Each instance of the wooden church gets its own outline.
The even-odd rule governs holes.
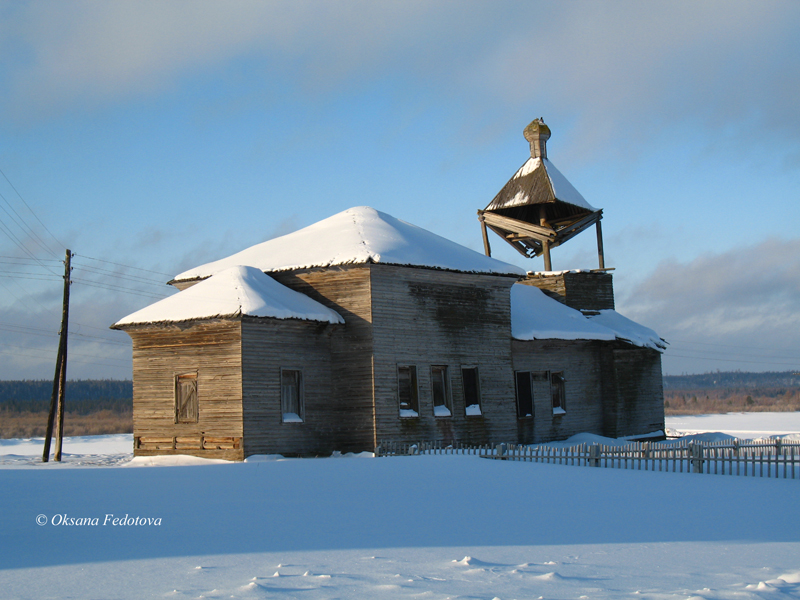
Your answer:
[[[547,159],[546,144],[550,131],[539,119],[525,129],[532,155],[480,215],[486,256],[370,207],[351,208],[308,227],[179,274],[170,283],[182,291],[121,319],[111,327],[127,331],[133,341],[134,455],[183,454],[238,460],[255,454],[326,455],[334,451],[371,450],[383,442],[539,443],[587,431],[612,437],[657,434],[664,426],[660,354],[666,346],[657,334],[615,312],[611,275],[603,265],[601,211],[592,208]],[[593,224],[597,230],[600,267],[594,271],[551,271],[550,251]],[[491,257],[487,227],[528,257],[544,255],[546,271],[532,274]]]

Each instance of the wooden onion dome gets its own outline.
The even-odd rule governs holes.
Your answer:
[[[544,255],[545,271],[552,271],[550,250],[564,243],[592,225],[596,227],[598,247],[599,269],[605,269],[604,262],[601,225],[602,209],[593,208],[547,158],[546,143],[551,134],[549,127],[539,118],[530,123],[524,130],[524,136],[529,141],[531,156],[506,184],[485,209],[477,211],[481,225],[486,256],[492,256],[486,227],[493,231],[524,256],[530,258]]]

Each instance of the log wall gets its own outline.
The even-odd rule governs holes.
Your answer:
[[[663,384],[660,353],[652,349],[633,347],[619,342],[612,352],[614,383],[614,398],[606,404],[606,436],[615,437],[643,434],[664,429],[664,411]]]
[[[376,441],[416,442],[421,440],[471,443],[478,444],[515,438],[517,433],[511,355],[510,308],[509,291],[516,278],[458,273],[435,270],[374,264],[371,268],[372,280]],[[398,365],[416,365],[418,383],[419,417],[402,419],[399,415],[398,382]],[[451,417],[434,417],[433,410],[431,365],[447,365],[453,413]],[[482,410],[482,416],[466,416],[461,371],[462,367],[478,367]]]
[[[609,273],[581,272],[564,272],[556,275],[533,274],[520,282],[526,285],[531,285],[543,290],[547,295],[577,310],[593,310],[614,309],[613,276]]]
[[[270,273],[276,280],[290,288],[303,293],[338,312],[345,320],[346,326],[334,328],[331,334],[331,399],[329,413],[334,430],[332,450],[353,451],[372,450],[374,446],[373,378],[372,372],[373,333],[370,270],[371,264],[298,270],[290,272]]]
[[[514,371],[548,372],[546,381],[532,381],[535,409],[533,418],[519,419],[520,433],[518,437],[520,443],[537,443],[566,438],[581,432],[603,434],[603,379],[608,375],[604,370],[603,355],[609,351],[603,348],[601,341],[538,340],[526,341],[512,340],[512,347]],[[550,377],[551,372],[562,372],[565,379],[565,414],[553,415]]]
[[[328,454],[337,447],[342,433],[349,426],[341,422],[341,415],[332,393],[331,376],[331,336],[335,326],[324,323],[291,319],[245,320],[242,324],[242,371],[244,430],[244,456],[256,454],[313,455]],[[281,402],[281,368],[296,369],[302,371],[302,392],[304,407],[304,423],[283,422]]]
[[[180,325],[131,328],[126,330],[133,340],[133,401],[134,455],[188,454],[210,458],[243,459],[242,399],[240,321],[215,320]],[[175,423],[175,375],[197,372],[198,423]]]

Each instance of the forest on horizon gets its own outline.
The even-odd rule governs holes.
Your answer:
[[[717,371],[712,373],[663,377],[665,414],[669,415],[772,411],[779,412],[792,412],[800,410],[800,371],[766,372]],[[73,380],[66,383],[65,436],[94,435],[132,432],[133,385],[131,380]],[[52,381],[44,380],[0,380],[0,438],[17,438],[40,437],[44,435],[52,390]]]

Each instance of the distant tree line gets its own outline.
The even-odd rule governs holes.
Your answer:
[[[800,410],[800,371],[752,373],[736,371],[734,372],[717,372],[698,375],[664,376],[665,413],[669,415],[761,411],[791,412]]]
[[[800,388],[800,370],[795,371],[775,372],[743,372],[739,371],[727,372],[717,372],[701,374],[676,376],[672,375],[663,376],[664,390],[686,390],[736,388]]]
[[[66,407],[68,412],[84,415],[106,410],[116,413],[124,413],[132,411],[132,380],[76,380],[66,381]],[[53,384],[52,380],[12,380],[8,381],[0,381],[0,412],[41,412],[49,410]]]

